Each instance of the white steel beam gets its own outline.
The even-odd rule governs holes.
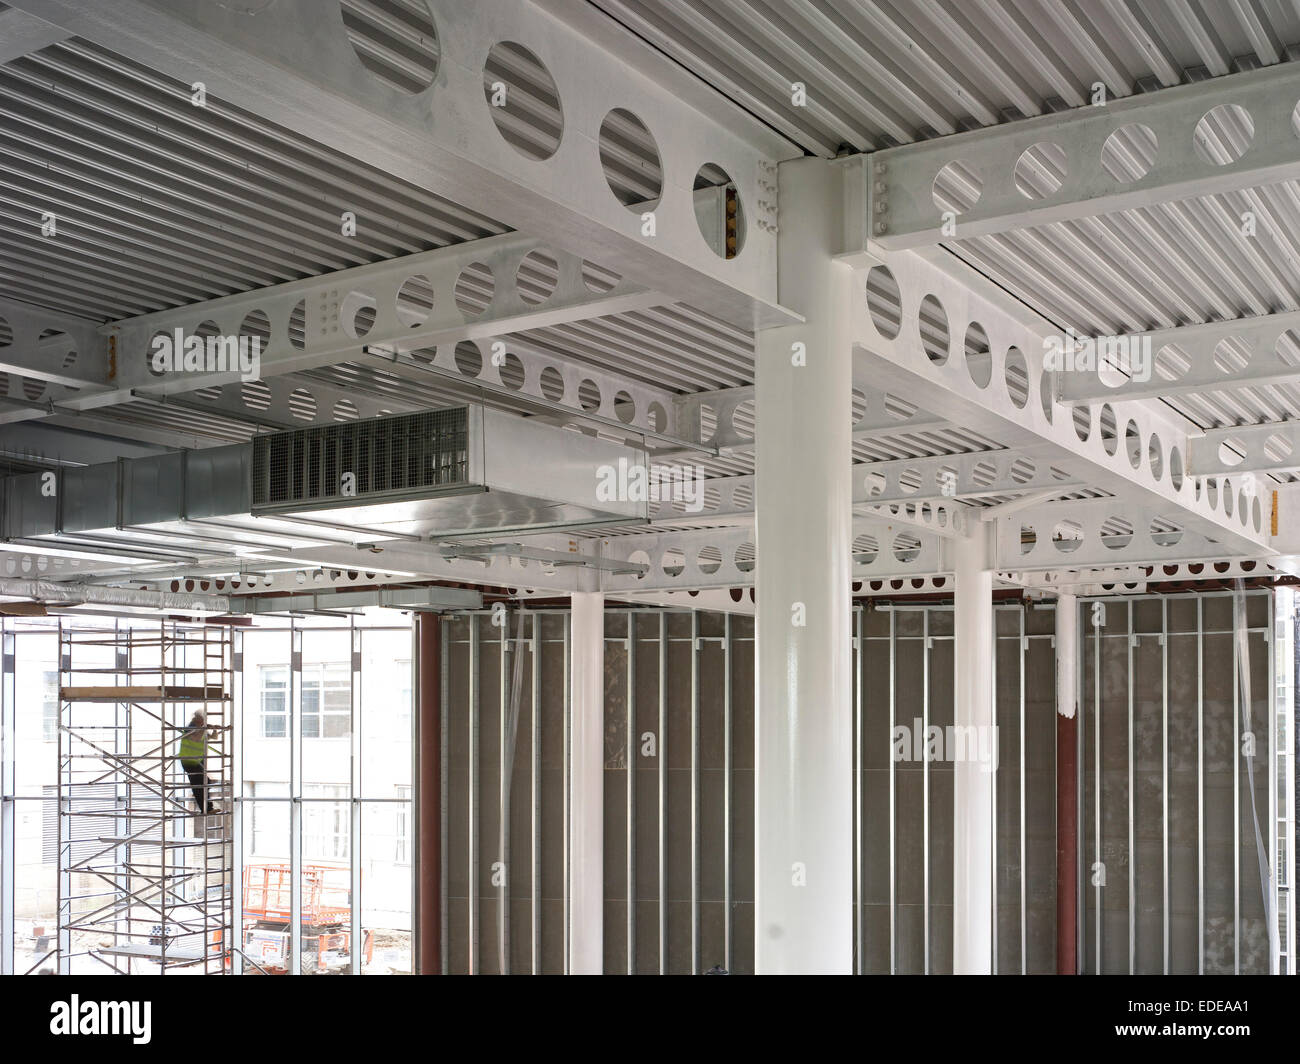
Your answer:
[[[720,453],[753,450],[755,429],[754,410],[755,385],[746,385],[735,388],[677,396],[674,400],[676,426],[679,435],[717,449]],[[949,422],[877,388],[868,373],[855,366],[855,401],[863,404],[862,416],[853,423],[852,436],[855,441],[944,429]]]
[[[1272,554],[1270,549],[1257,547],[1234,555],[1225,545],[1184,526],[1166,510],[1136,504],[1130,500],[1111,498],[1041,504],[995,520],[997,531],[996,565],[1000,569],[1053,569],[1075,566],[1108,566],[1228,557],[1257,558]],[[1268,532],[1262,500],[1256,495],[1240,496],[1233,503],[1234,513],[1244,513],[1247,527]],[[1224,491],[1232,490],[1226,481]]]
[[[109,373],[104,357],[105,345],[96,332],[98,323],[7,298],[0,298],[0,324],[7,324],[12,335],[0,347],[0,374],[8,373],[31,379],[92,391],[103,391],[108,387]],[[10,394],[16,396],[19,389],[11,389]],[[0,12],[1,17],[14,12]]]
[[[1087,486],[1086,481],[1036,456],[1033,447],[1023,449],[976,451],[950,455],[857,464],[854,468],[854,501],[875,503],[978,499],[1057,488],[1061,494]]]
[[[1300,312],[1288,312],[1142,332],[1119,337],[1087,338],[1093,342],[1095,358],[1071,361],[1071,368],[1056,374],[1057,398],[1066,403],[1161,398],[1203,392],[1218,392],[1295,383],[1300,373]],[[1102,351],[1121,352],[1120,364],[1129,364],[1134,350],[1144,351],[1138,373],[1122,373],[1101,364]]]
[[[1106,566],[1066,568],[1033,572],[999,571],[998,580],[1023,588],[1030,595],[1050,595],[1066,592],[1080,597],[1113,594],[1142,594],[1174,584],[1215,582],[1231,583],[1239,579],[1268,579],[1289,574],[1271,565],[1240,559],[1208,559],[1198,562],[1110,567]]]
[[[638,282],[748,328],[789,318],[776,306],[775,233],[759,204],[776,161],[796,153],[786,140],[748,121],[690,105],[679,96],[663,70],[656,78],[601,49],[569,23],[546,10],[517,0],[430,0],[437,51],[437,72],[429,88],[408,95],[371,74],[352,47],[339,5],[322,5],[316,0],[281,0],[250,14],[242,5],[193,0],[122,0],[108,7],[97,0],[21,0],[20,8],[170,76],[187,86],[203,80],[210,99],[239,106],[342,152],[577,254],[589,255]],[[547,158],[529,158],[507,141],[496,127],[485,63],[494,44],[515,41],[536,55],[554,83],[562,124],[559,143]],[[618,200],[604,177],[598,148],[605,119],[615,107],[636,115],[655,140],[662,171],[662,192],[652,226]],[[707,161],[717,164],[733,181],[750,220],[737,258],[723,260],[708,247],[696,220],[694,194],[695,172]]]
[[[868,300],[855,300],[854,349],[882,386],[905,395],[923,396],[927,409],[1045,463],[1133,503],[1174,516],[1181,527],[1221,543],[1221,554],[1262,556],[1270,553],[1264,530],[1243,524],[1220,493],[1198,492],[1192,478],[1183,475],[1190,442],[1186,426],[1165,407],[1138,402],[1111,404],[1119,436],[1102,432],[1101,404],[1069,408],[1054,400],[1044,362],[1044,338],[1049,332],[1042,320],[952,256],[935,250],[888,254],[886,268],[899,288],[902,315],[873,313]],[[967,358],[967,347],[984,351]]]
[[[25,341],[0,349],[0,361],[47,329],[67,330],[46,343],[63,345],[23,356],[10,370],[56,382],[34,394],[10,388],[12,398],[0,400],[0,424],[77,413],[125,401],[165,401],[265,427],[284,427],[401,412],[421,406],[403,394],[402,380],[494,391],[513,401],[527,401],[653,435],[655,428],[672,429],[674,392],[503,339],[511,334],[586,317],[615,314],[662,304],[666,298],[624,281],[597,280],[581,258],[549,251],[550,263],[539,267],[525,258],[543,249],[536,239],[507,234],[112,323],[95,334],[93,325],[20,304],[0,304],[0,311]],[[154,373],[150,363],[152,338],[178,330],[187,337],[199,331],[224,336],[263,335],[256,380],[243,381],[238,368]],[[358,358],[389,374],[388,394],[370,396],[345,387],[284,376]],[[60,372],[65,346],[79,348],[74,371]],[[457,351],[460,340],[474,343],[477,357]],[[553,281],[551,295],[539,295]]]
[[[534,237],[505,234],[119,321],[103,328],[116,352],[115,395],[68,406],[96,406],[122,398],[122,393],[167,394],[241,380],[238,368],[221,372],[156,372],[152,364],[151,339],[181,329],[186,337],[200,332],[204,322],[212,324],[209,331],[221,336],[258,335],[249,316],[264,322],[259,374],[268,376],[308,369],[359,356],[363,348],[392,355],[464,340],[484,340],[582,318],[646,308],[664,303],[666,298],[623,279],[594,292],[583,279],[583,259],[547,248]],[[534,251],[550,258],[545,266],[533,269],[524,259]],[[521,269],[533,272],[535,288],[527,288],[518,282]]]
[[[1202,435],[1192,437],[1189,455],[1189,473],[1197,477],[1236,476],[1252,473],[1285,472],[1300,469],[1300,421],[1287,421],[1206,430]]]
[[[870,237],[888,250],[899,250],[1265,185],[1294,178],[1300,159],[1300,144],[1292,130],[1292,112],[1300,90],[1300,68],[1291,62],[1217,78],[875,152],[862,170]],[[1043,186],[1019,188],[1015,168],[1026,152],[1046,144],[1053,167],[1064,166],[1056,190],[1042,196]],[[935,181],[950,164],[966,168],[954,178],[964,186],[964,210],[945,220],[955,201],[935,195]],[[1219,108],[1241,107],[1249,116],[1254,135],[1205,116]],[[1149,150],[1154,134],[1154,159],[1144,173],[1137,157]],[[1146,127],[1135,139],[1127,136],[1134,127]],[[861,232],[861,219],[853,219],[855,233]],[[1043,162],[1032,155],[1025,164]]]

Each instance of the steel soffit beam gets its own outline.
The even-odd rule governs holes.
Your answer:
[[[1224,508],[1223,499],[1197,493],[1192,477],[1184,476],[1190,441],[1186,428],[1167,412],[1138,401],[1112,405],[1120,436],[1104,438],[1100,423],[1100,405],[1067,407],[1053,399],[1051,376],[1044,371],[1045,340],[1051,333],[1037,317],[988,283],[980,274],[941,251],[893,253],[883,256],[889,276],[899,289],[901,309],[880,306],[873,297],[854,302],[856,356],[870,367],[880,386],[907,396],[924,396],[926,409],[991,437],[1010,449],[1022,449],[1098,488],[1175,517],[1177,524],[1221,544],[1226,555],[1271,554],[1266,530],[1250,527]],[[921,321],[923,301],[927,316],[923,340]],[[968,360],[968,345],[982,352]]]
[[[857,195],[866,212],[866,232],[879,246],[895,251],[1264,185],[1295,178],[1300,161],[1300,142],[1292,122],[1300,91],[1300,63],[1288,62],[1175,87],[870,153],[858,176],[866,188]],[[1022,192],[1015,168],[1026,152],[1047,145],[1049,151],[1026,158],[1038,169],[1049,168],[1060,187],[1043,196],[1041,186]],[[960,192],[962,184],[967,197],[977,196],[945,219],[944,190]],[[1236,133],[1237,144],[1208,118],[1217,107]],[[1142,156],[1136,170],[1121,170],[1120,156]],[[1141,169],[1150,154],[1150,168],[1134,180],[1120,180]],[[1234,121],[1244,111],[1254,132]]]

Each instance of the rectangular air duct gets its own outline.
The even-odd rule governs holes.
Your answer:
[[[436,536],[647,520],[646,502],[597,501],[602,469],[645,462],[643,451],[474,404],[342,424],[311,427],[258,437],[253,444],[251,512],[258,515],[295,515],[400,533]]]
[[[302,521],[433,538],[463,534],[477,535],[647,521],[648,502],[603,499],[613,471],[645,464],[644,450],[473,404],[384,418],[306,427],[257,437],[252,443],[162,454],[58,471],[57,491],[48,490],[39,472],[0,479],[0,538],[30,541],[42,539],[158,543],[160,537],[187,533],[190,521],[265,518],[248,526],[264,533],[304,530]]]

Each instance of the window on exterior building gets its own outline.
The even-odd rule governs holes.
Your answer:
[[[349,788],[345,785],[309,784],[303,787],[303,797],[307,799],[338,799],[334,801],[304,801],[303,806],[303,859],[347,860],[350,855],[350,809],[347,800]]]
[[[280,738],[288,736],[289,666],[278,665],[276,666],[261,666],[259,670],[261,732],[262,738]]]
[[[281,782],[248,782],[244,785],[245,809],[245,827],[249,855],[259,857],[286,857],[289,850],[289,806],[287,802],[265,800],[288,798],[288,784]]]
[[[347,663],[304,665],[302,675],[302,734],[304,738],[341,738],[350,735],[351,699],[351,685],[350,668]]]
[[[47,742],[56,741],[58,736],[59,712],[59,671],[43,671],[42,676],[42,739]]]

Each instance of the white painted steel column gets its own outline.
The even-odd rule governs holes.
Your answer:
[[[953,974],[992,974],[993,913],[992,907],[994,824],[993,818],[994,772],[970,756],[954,763],[954,857]],[[955,582],[955,689],[954,722],[957,728],[977,729],[964,734],[980,736],[993,725],[993,636],[991,546],[990,523],[972,523],[970,537],[953,539]]]
[[[601,974],[603,965],[603,908],[604,638],[604,602],[602,593],[582,592],[571,595],[571,744],[569,848],[569,879],[570,915],[568,948],[570,974]]]
[[[756,419],[763,428],[756,447],[756,678],[755,971],[760,974],[852,972],[852,712],[852,632],[850,591],[852,366],[850,308],[854,290],[852,271],[833,262],[842,200],[840,166],[809,158],[780,166],[779,301],[806,317],[806,324],[761,331],[757,345]]]
[[[1078,605],[1075,594],[1063,592],[1057,596],[1055,609],[1056,721],[1056,777],[1057,878],[1056,895],[1057,929],[1057,974],[1072,975],[1078,972],[1080,891],[1078,864],[1080,848],[1079,825],[1079,772],[1081,767],[1078,713]]]
[[[1056,710],[1059,715],[1068,719],[1075,719],[1077,710],[1077,671],[1078,615],[1077,598],[1073,593],[1061,592],[1056,599],[1055,622],[1056,698]]]

